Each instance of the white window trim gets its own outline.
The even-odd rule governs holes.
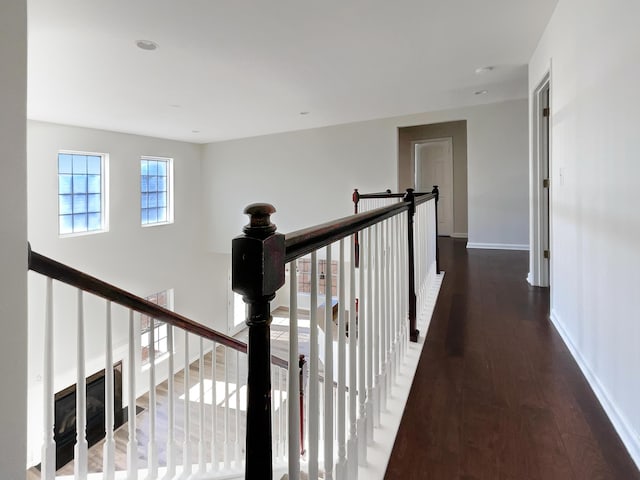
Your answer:
[[[141,330],[138,335],[138,341],[137,339],[140,354],[138,356],[138,360],[140,363],[140,371],[144,372],[149,370],[152,362],[148,361],[143,363],[141,358],[142,346],[141,344],[142,334]],[[162,308],[174,311],[174,288],[169,288],[164,290],[167,296],[167,306]],[[155,357],[155,361],[154,363],[156,366],[165,361],[169,358],[170,351],[166,351]],[[175,330],[174,328],[173,346],[173,352],[175,355],[175,345],[176,341],[175,336]],[[164,292],[160,290],[152,294],[146,295],[148,297]],[[165,322],[168,327],[172,327],[169,323]]]
[[[167,220],[163,222],[158,222],[142,224],[142,214],[141,216],[142,207],[140,204],[139,213],[140,226],[144,228],[174,224],[174,159],[170,157],[152,156],[143,156],[140,157],[140,161],[145,160],[154,160],[167,161]],[[141,183],[139,180],[138,184],[139,190],[138,198],[140,202],[142,195],[141,187]]]
[[[57,207],[57,229],[59,238],[68,238],[79,237],[104,233],[109,232],[109,153],[83,151],[79,150],[69,150],[63,149],[58,151],[56,158],[56,183],[58,183],[59,172],[58,159],[58,155],[62,154],[98,156],[102,157],[101,168],[102,193],[101,198],[101,219],[102,229],[84,232],[60,233],[60,227],[59,184],[56,189],[57,193],[56,197]]]

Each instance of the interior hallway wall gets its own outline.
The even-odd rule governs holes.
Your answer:
[[[547,72],[551,69],[551,316],[636,462],[640,466],[640,333],[640,215],[638,211],[638,180],[640,176],[640,145],[638,141],[640,94],[638,87],[640,38],[637,21],[640,16],[640,3],[634,0],[587,1],[561,0],[531,60],[529,70],[530,99]]]

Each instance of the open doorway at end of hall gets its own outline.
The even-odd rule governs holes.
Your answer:
[[[398,175],[400,191],[411,188],[421,191],[430,191],[433,185],[438,185],[440,192],[440,200],[438,206],[439,235],[461,238],[468,238],[467,153],[467,122],[462,120],[398,128]]]

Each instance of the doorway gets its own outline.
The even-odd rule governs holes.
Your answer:
[[[533,151],[531,185],[532,208],[531,229],[532,242],[529,281],[532,285],[544,287],[550,286],[551,280],[552,231],[551,224],[551,198],[552,194],[551,161],[551,151],[550,147],[551,135],[550,125],[551,111],[551,98],[550,77],[548,73],[534,92],[533,105],[533,123],[532,138]]]
[[[439,186],[438,219],[438,231],[440,236],[451,236],[453,232],[453,137],[445,137],[414,142],[413,157],[414,155],[415,189],[419,192],[430,192],[435,185]]]

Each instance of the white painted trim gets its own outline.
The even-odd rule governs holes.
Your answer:
[[[450,235],[451,238],[468,238],[468,234],[466,233],[457,233],[455,232]]]
[[[579,367],[622,441],[635,464],[640,470],[640,434],[634,430],[631,424],[621,411],[619,410],[606,389],[600,382],[598,378],[590,368],[578,349],[573,342],[567,330],[564,328],[563,323],[556,311],[552,309],[550,315],[550,319],[556,330],[559,334]]]
[[[527,275],[526,279],[527,281],[530,285],[535,286],[533,282],[533,277],[531,272],[530,271]]]
[[[525,244],[514,244],[492,243],[476,243],[468,242],[466,247],[469,249],[480,249],[503,250],[516,250],[529,251],[529,245]]]

